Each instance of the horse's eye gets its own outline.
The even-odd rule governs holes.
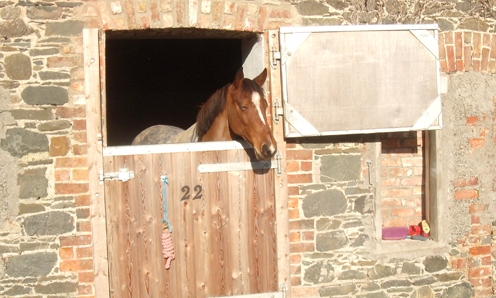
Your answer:
[[[249,108],[246,106],[240,106],[240,109],[243,111],[247,110]]]

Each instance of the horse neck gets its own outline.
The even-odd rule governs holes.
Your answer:
[[[226,98],[228,89],[230,85],[230,83],[214,93],[202,107],[197,117],[197,133],[200,141],[208,141],[225,140],[227,136],[225,131],[226,127],[228,129],[227,113],[225,113],[226,107]]]
[[[213,122],[205,134],[201,137],[201,141],[224,141],[233,140],[234,138],[229,126],[228,116],[227,109],[225,108],[219,113],[218,113]]]

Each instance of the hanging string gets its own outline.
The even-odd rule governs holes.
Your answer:
[[[166,185],[168,185],[168,177],[164,175],[165,176],[161,176],[162,182],[162,189],[163,209],[163,218],[162,223],[168,224],[167,225],[167,226],[171,233],[172,231],[172,227],[169,221],[168,220],[167,201],[166,189]]]
[[[163,192],[162,196],[163,200],[163,221],[162,219],[163,226],[162,241],[161,241],[163,248],[163,255],[166,260],[165,268],[169,270],[172,260],[175,258],[171,232],[172,232],[172,226],[168,220],[167,207],[166,186],[168,183],[168,179],[166,175],[161,176],[162,182],[162,188]]]

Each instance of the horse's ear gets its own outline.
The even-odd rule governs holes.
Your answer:
[[[265,67],[264,70],[255,78],[252,80],[255,81],[261,88],[265,82],[267,75],[267,70]]]
[[[242,82],[244,78],[243,68],[241,67],[237,72],[235,76],[235,78],[233,84],[236,89],[238,89],[241,85]]]

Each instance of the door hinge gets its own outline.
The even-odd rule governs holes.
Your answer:
[[[275,124],[279,124],[280,120],[280,117],[284,115],[284,111],[283,107],[282,107],[277,99],[276,98],[274,104],[273,102],[274,108],[274,122]]]
[[[100,181],[102,182],[106,180],[118,180],[124,182],[128,181],[134,178],[134,171],[128,171],[130,170],[123,168],[125,169],[120,169],[119,172],[114,172],[104,173],[101,169],[100,174]]]
[[[281,60],[281,54],[280,52],[275,50],[276,49],[272,49],[270,52],[271,60],[271,64],[272,68],[276,68],[277,66],[277,60]]]
[[[276,154],[275,156],[276,164],[276,174],[277,176],[281,176],[282,174],[282,155],[279,150]]]

